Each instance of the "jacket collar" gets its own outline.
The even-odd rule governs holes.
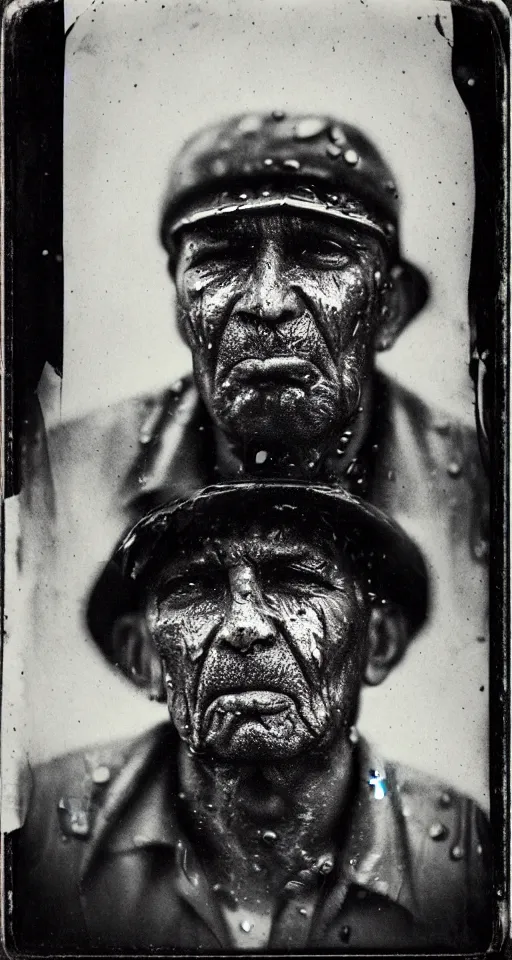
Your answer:
[[[197,885],[197,872],[194,854],[180,827],[178,819],[179,782],[176,764],[179,740],[170,722],[166,722],[138,740],[127,762],[110,787],[99,810],[82,861],[81,876],[84,881],[101,851],[123,854],[154,846],[165,846],[176,851],[176,859],[192,886]],[[337,875],[347,889],[351,884],[386,897],[419,916],[411,874],[404,816],[400,799],[400,785],[397,781],[393,764],[387,763],[375,748],[361,737],[355,752],[355,786],[338,854]],[[386,788],[385,795],[380,797],[368,781],[377,770]]]
[[[149,414],[140,426],[138,450],[120,484],[119,496],[124,509],[130,516],[137,518],[147,510],[175,497],[186,497],[217,480],[215,456],[215,442],[212,422],[198,394],[193,378],[190,374],[154,400]],[[387,378],[375,369],[372,376],[372,414],[368,432],[355,456],[351,459],[340,458],[338,449],[343,440],[336,441],[324,464],[322,479],[339,482],[351,492],[361,496],[368,496],[371,492],[376,462],[376,451],[386,431],[386,423],[390,404]]]

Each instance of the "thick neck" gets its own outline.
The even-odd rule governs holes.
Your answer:
[[[243,441],[238,438],[228,437],[219,426],[214,427],[217,466],[220,476],[227,479],[258,478],[268,476],[309,480],[322,480],[326,461],[333,458],[336,463],[336,475],[341,476],[357,456],[370,429],[373,406],[373,377],[371,373],[365,379],[358,408],[351,421],[318,442],[304,445],[280,442],[274,444],[263,441]]]
[[[204,854],[205,866],[211,882],[225,888],[240,901],[272,901],[281,891],[285,883],[302,871],[329,873],[334,861],[335,835],[349,793],[353,763],[353,746],[345,735],[322,757],[305,756],[289,762],[264,765],[205,762],[182,746],[180,756],[180,778],[191,830]]]

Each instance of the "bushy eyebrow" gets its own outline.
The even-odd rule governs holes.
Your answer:
[[[248,563],[263,571],[273,567],[299,567],[306,571],[310,570],[312,574],[322,574],[325,579],[329,579],[329,572],[336,572],[336,577],[343,576],[343,570],[336,570],[331,559],[320,554],[314,549],[301,544],[270,544],[261,540],[256,551],[244,550],[242,546],[230,555],[229,548],[225,558],[210,544],[206,550],[202,548],[188,556],[169,560],[163,567],[157,579],[169,579],[220,572],[238,563]]]
[[[355,247],[365,246],[368,242],[368,237],[363,233],[349,226],[343,227],[326,219],[289,216],[285,214],[275,216],[275,222],[282,226],[284,241],[295,245],[305,237],[331,240],[340,244]],[[196,227],[190,239],[199,244],[217,244],[239,242],[243,240],[263,239],[265,234],[260,216],[247,215],[241,218],[235,214],[221,217],[214,221]]]
[[[229,216],[220,217],[215,221],[210,224],[206,223],[196,230],[194,237],[197,241],[210,242],[214,243],[233,239],[234,237],[239,239],[248,235],[255,237],[261,234],[261,229],[258,227],[257,218],[247,217],[243,219],[234,215],[233,217]]]

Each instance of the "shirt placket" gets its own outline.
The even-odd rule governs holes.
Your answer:
[[[316,928],[319,921],[324,923],[325,897],[329,898],[328,891],[332,889],[332,879],[318,872],[310,879],[297,878],[288,882],[284,887],[272,927],[267,949],[292,950],[301,950],[306,948],[310,942],[314,930],[316,940]],[[337,892],[335,899],[337,903],[344,899],[346,888]]]
[[[179,895],[199,917],[218,942],[220,947],[230,949],[231,943],[226,926],[210,885],[191,847],[181,838],[176,844],[175,853],[176,879],[176,890]]]

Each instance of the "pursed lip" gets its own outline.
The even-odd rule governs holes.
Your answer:
[[[273,690],[266,688],[260,689],[250,689],[224,692],[220,695],[214,697],[210,702],[205,713],[205,724],[208,725],[213,712],[217,710],[221,712],[228,713],[271,715],[280,713],[289,709],[294,702],[292,697],[282,691]]]
[[[216,651],[205,661],[198,684],[194,723],[196,730],[207,725],[218,707],[262,714],[295,708],[313,733],[317,734],[322,721],[316,714],[312,699],[317,699],[291,651],[282,647],[260,654],[255,653],[247,660],[236,656],[227,658],[223,655],[219,660]]]
[[[241,383],[290,382],[303,386],[311,385],[319,379],[320,372],[315,364],[308,360],[302,358],[283,356],[264,359],[248,358],[238,362],[231,369],[229,373],[230,379]]]

